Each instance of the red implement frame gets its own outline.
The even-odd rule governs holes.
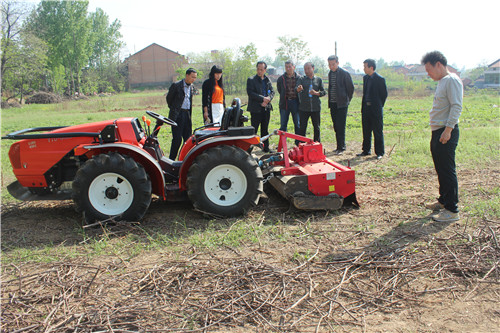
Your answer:
[[[328,159],[324,154],[322,144],[311,139],[298,135],[277,130],[275,133],[279,135],[278,152],[283,152],[283,160],[271,163],[277,165],[284,165],[280,171],[282,176],[307,175],[308,189],[314,196],[327,196],[333,193],[345,198],[355,193],[355,174],[354,170]],[[287,138],[303,141],[287,153]]]

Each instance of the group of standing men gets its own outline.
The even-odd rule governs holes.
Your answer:
[[[333,55],[328,58],[329,72],[328,92],[324,88],[322,79],[314,74],[314,64],[308,62],[304,64],[304,76],[298,75],[295,71],[295,64],[291,61],[285,62],[285,73],[277,79],[277,89],[280,96],[279,106],[280,110],[280,130],[287,131],[288,123],[291,115],[295,134],[305,136],[308,122],[310,117],[313,127],[313,140],[321,142],[320,123],[321,102],[319,98],[328,94],[328,104],[336,137],[336,147],[335,154],[340,155],[346,150],[345,132],[348,108],[354,92],[354,86],[350,74],[339,66],[338,56]],[[371,154],[371,136],[373,132],[375,144],[375,153],[379,160],[384,154],[383,123],[383,108],[387,95],[387,89],[384,78],[375,72],[376,64],[374,60],[368,58],[364,63],[365,77],[364,75],[362,114],[363,140],[363,150],[357,156],[366,156]],[[267,66],[264,62],[258,62],[257,67],[257,74],[247,80],[247,91],[249,98],[248,110],[252,113],[252,125],[257,131],[261,126],[261,136],[267,135],[272,106],[270,102],[275,95],[269,78],[265,75]],[[266,140],[264,150],[269,152],[269,145]]]
[[[455,152],[459,137],[458,119],[462,111],[463,86],[457,75],[449,73],[447,66],[447,60],[441,52],[435,51],[426,54],[421,60],[430,78],[439,82],[436,91],[432,108],[430,112],[430,124],[432,131],[431,152],[439,184],[439,196],[436,202],[424,205],[435,212],[433,219],[440,222],[451,222],[459,219],[458,205],[458,185],[455,161]],[[305,76],[301,77],[295,71],[295,65],[290,60],[285,63],[286,72],[278,78],[277,87],[280,98],[280,129],[285,131],[291,114],[296,134],[305,136],[308,121],[311,117],[315,141],[320,141],[320,120],[321,102],[319,98],[326,95],[321,78],[314,75],[314,65],[308,61],[304,66]],[[388,94],[385,79],[375,72],[376,64],[373,59],[366,59],[364,66],[362,109],[362,125],[363,135],[362,152],[356,156],[367,156],[371,154],[371,136],[373,132],[375,151],[378,160],[384,155],[383,119],[383,108]],[[328,103],[336,136],[336,147],[335,154],[340,155],[346,150],[345,135],[347,112],[354,90],[352,79],[348,72],[340,68],[337,56],[329,56],[328,61],[329,68]],[[170,109],[169,118],[175,121],[178,126],[172,127],[172,143],[170,151],[170,159],[175,160],[182,141],[187,141],[191,134],[192,128],[191,115],[192,111],[193,83],[197,77],[197,71],[191,68],[186,71],[185,79],[173,83],[168,92],[166,99]],[[261,127],[261,137],[268,135],[268,128],[272,107],[271,102],[275,95],[271,80],[266,76],[267,64],[261,60],[257,65],[257,74],[247,79],[248,109],[251,114],[251,124],[257,133]],[[222,78],[222,70],[215,65],[211,71],[209,79],[203,84],[203,115],[206,123],[222,117],[224,101]],[[264,152],[270,152],[269,140],[264,140]]]
[[[291,61],[285,62],[285,73],[277,79],[277,89],[280,96],[280,130],[287,131],[288,122],[291,115],[295,134],[305,136],[309,117],[313,125],[314,141],[321,142],[320,123],[321,102],[320,98],[328,94],[328,104],[336,137],[336,147],[335,154],[340,155],[346,150],[345,134],[348,106],[353,96],[354,86],[350,74],[339,66],[338,56],[333,55],[328,58],[329,72],[328,92],[324,88],[322,79],[314,74],[314,64],[307,62],[304,66],[304,77],[295,73],[295,64]],[[362,152],[357,156],[367,156],[371,154],[371,138],[373,132],[375,152],[379,160],[384,154],[383,123],[383,107],[388,94],[385,79],[375,72],[376,64],[374,60],[368,58],[364,63],[364,70],[366,74],[363,79],[362,121],[363,137]],[[191,134],[192,97],[194,93],[193,83],[197,78],[196,69],[188,68],[185,79],[174,83],[168,91],[167,100],[170,109],[169,118],[177,122],[177,126],[172,128],[172,143],[169,158],[175,160],[182,142],[187,140]],[[271,80],[266,75],[267,63],[260,61],[256,64],[257,74],[247,79],[248,110],[251,114],[251,124],[258,133],[260,127],[261,136],[267,136],[272,107],[271,102],[275,95]],[[222,69],[213,65],[209,78],[203,83],[203,115],[206,123],[220,121],[224,108],[224,95],[222,81]],[[270,152],[269,142],[267,139],[264,143],[264,152]]]

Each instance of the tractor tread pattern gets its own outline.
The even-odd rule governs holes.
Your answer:
[[[75,208],[77,212],[83,212],[87,223],[90,223],[96,220],[104,220],[110,217],[99,212],[89,203],[88,194],[89,187],[94,178],[103,173],[112,172],[120,174],[126,178],[132,184],[134,191],[134,198],[130,207],[119,216],[115,217],[116,220],[137,221],[143,217],[149,207],[151,200],[152,187],[150,179],[144,168],[129,156],[114,152],[97,155],[85,162],[77,172],[72,185],[73,191],[73,200],[75,204]]]

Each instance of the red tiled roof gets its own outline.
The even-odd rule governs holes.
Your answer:
[[[488,68],[500,68],[500,59],[497,60],[488,66]]]

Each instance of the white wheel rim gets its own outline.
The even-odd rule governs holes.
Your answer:
[[[95,178],[90,185],[88,193],[90,204],[99,212],[106,215],[118,215],[123,213],[132,205],[134,194],[132,186],[128,180],[122,176],[116,173],[104,173]]]
[[[244,173],[236,166],[228,164],[223,164],[212,169],[207,175],[205,179],[204,186],[205,193],[209,200],[213,203],[220,206],[230,206],[239,202],[245,195],[247,187],[247,180]]]

